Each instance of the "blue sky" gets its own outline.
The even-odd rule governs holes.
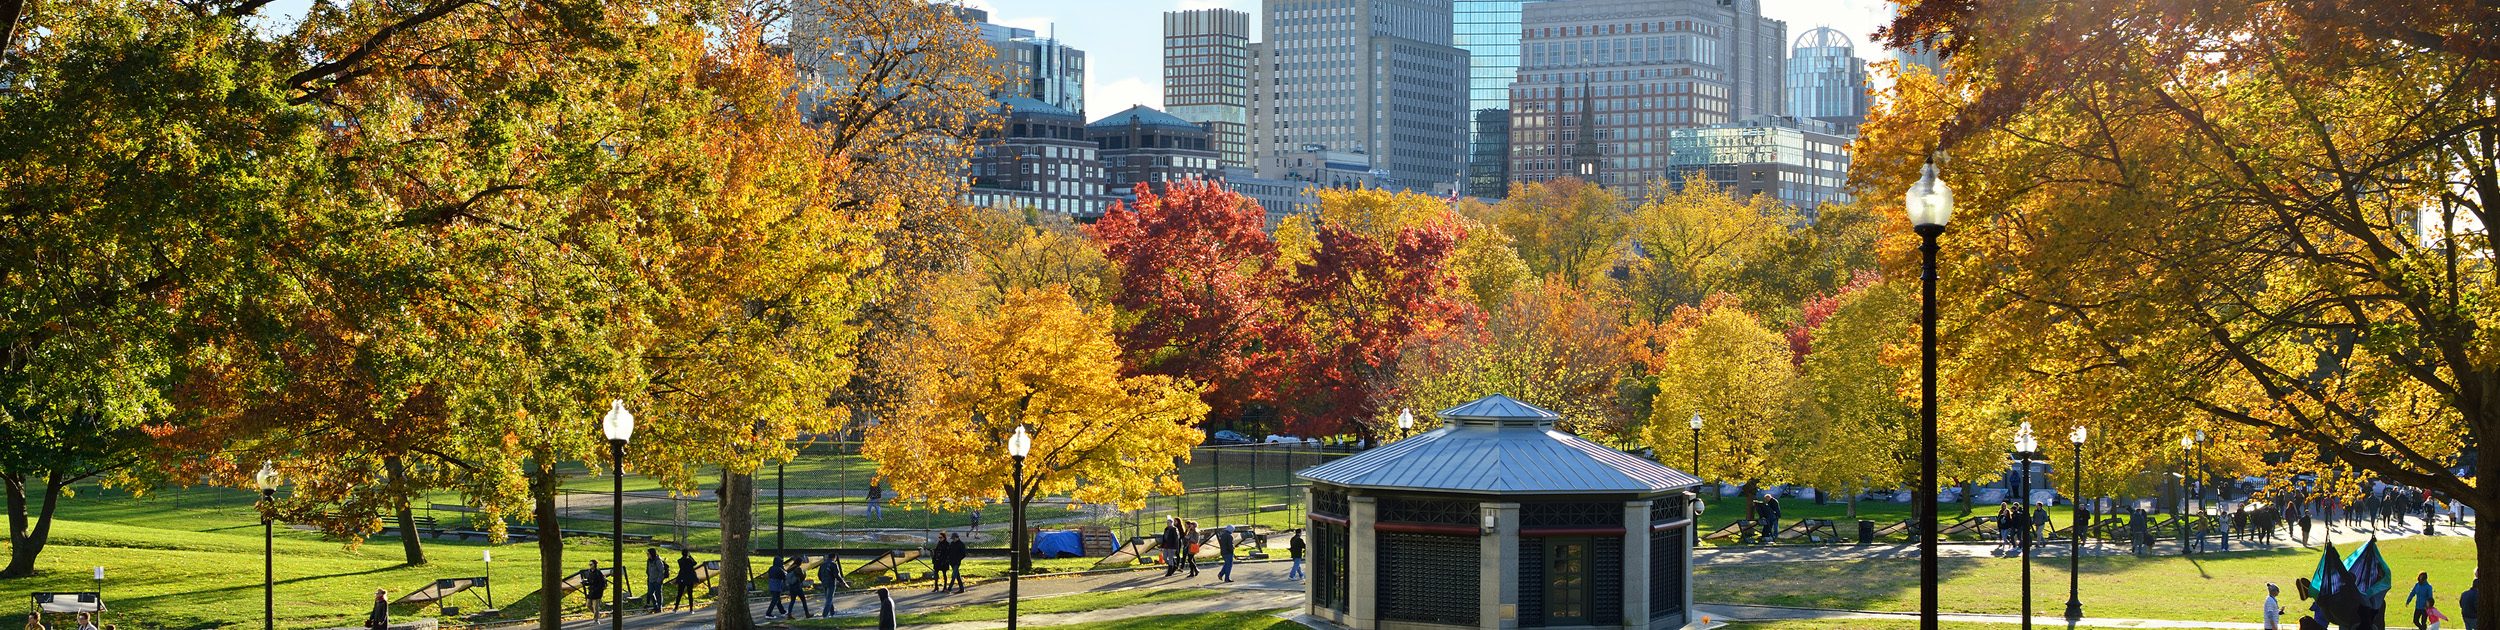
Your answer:
[[[1257,15],[1260,0],[962,0],[967,5],[988,10],[993,22],[1049,33],[1055,25],[1057,36],[1067,44],[1086,51],[1089,65],[1086,90],[1088,116],[1104,116],[1137,104],[1160,107],[1161,14],[1167,11],[1208,8],[1227,8]],[[1867,43],[1867,37],[1889,17],[1891,8],[1885,0],[1763,0],[1767,16],[1787,21],[1791,37],[1818,26],[1833,26],[1857,41],[1859,55],[1875,62],[1886,58]]]

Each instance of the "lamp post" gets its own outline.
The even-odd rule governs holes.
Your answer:
[[[283,481],[272,462],[266,461],[254,477],[255,484],[261,495],[261,514],[264,527],[264,630],[274,630],[274,521],[271,511],[274,507],[274,493]]]
[[[1402,408],[1398,418],[1398,427],[1400,431],[1399,435],[1400,439],[1406,438],[1414,426],[1414,419],[1409,408]]]
[[[1699,442],[1701,431],[1704,425],[1704,420],[1700,414],[1694,412],[1688,421],[1692,432],[1692,454],[1691,459],[1693,475],[1698,479],[1701,472],[1699,465],[1700,455]],[[1689,528],[1694,539],[1694,544],[1698,544],[1700,535],[1698,521],[1695,525]]]
[[[1025,522],[1024,498],[1026,493],[1023,465],[1031,447],[1031,439],[1025,428],[1019,424],[1007,442],[1008,452],[1013,461],[1013,480],[1011,502],[1013,525],[1011,553],[1008,630],[1016,630],[1018,626],[1018,604],[1020,576],[1026,567]]]
[[[2070,627],[2077,625],[2082,617],[2082,609],[2079,599],[2079,573],[2080,541],[2085,532],[2082,503],[2081,468],[2081,449],[2088,436],[2087,429],[2077,425],[2069,435],[2073,448],[2072,467],[2069,474],[2073,479],[2073,524],[2070,537],[2070,591],[2065,613]]]
[[[613,630],[623,630],[622,616],[625,582],[622,528],[624,507],[622,501],[622,465],[626,447],[635,428],[635,419],[620,400],[615,400],[602,420],[602,429],[610,447],[612,458],[612,547],[613,554],[612,565],[616,572],[615,579],[611,580],[614,590],[612,600],[619,606],[610,616]]]
[[[2196,550],[2190,545],[2188,524],[2186,517],[2190,482],[2187,469],[2195,448],[2195,442],[2193,436],[2183,436],[2181,440],[2182,451],[2181,496],[2175,511],[2175,519],[2178,524],[2180,542],[2182,546],[2182,555],[2194,554]]]
[[[2016,540],[2020,541],[2021,551],[2021,565],[2022,629],[2029,630],[2032,626],[2033,607],[2032,596],[2031,565],[2033,542],[2030,536],[2039,530],[2038,524],[2029,522],[2031,480],[2032,472],[2031,462],[2035,459],[2038,446],[2029,422],[2021,423],[2014,441],[2015,454],[2020,460],[2018,509],[2023,511],[2025,526],[2023,531],[2017,533]]]
[[[1920,538],[1920,630],[1937,630],[1939,569],[1937,535],[1938,456],[1936,374],[1936,298],[1938,238],[1944,231],[1953,209],[1952,191],[1939,177],[1933,160],[1922,166],[1922,177],[1904,195],[1906,216],[1921,239],[1922,267],[1922,328],[1921,483],[1917,510]]]

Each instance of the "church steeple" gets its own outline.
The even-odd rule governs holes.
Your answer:
[[[1591,86],[1585,80],[1580,90],[1580,99],[1577,123],[1577,138],[1571,153],[1572,176],[1592,184],[1601,184],[1600,172],[1602,165],[1602,157],[1597,139],[1597,131]]]

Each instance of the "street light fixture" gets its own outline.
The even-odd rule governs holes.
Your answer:
[[[284,480],[275,469],[272,462],[265,460],[262,467],[254,476],[255,484],[261,495],[260,510],[264,527],[264,630],[274,630],[274,530],[272,514],[274,507],[274,494]]]
[[[2078,624],[2082,616],[2082,608],[2079,599],[2079,573],[2080,541],[2085,533],[2083,508],[2081,503],[2083,490],[2081,484],[2081,449],[2088,436],[2087,428],[2077,425],[2069,435],[2073,448],[2072,466],[2068,474],[2073,478],[2072,525],[2070,539],[2070,591],[2065,613],[2070,628]]]
[[[610,446],[612,458],[612,567],[616,572],[615,579],[611,580],[614,590],[611,600],[617,604],[610,616],[613,630],[623,630],[622,616],[625,582],[622,526],[625,507],[622,502],[622,468],[625,449],[635,429],[635,418],[620,400],[614,400],[610,409],[602,419],[602,430]]]
[[[1409,408],[1402,408],[1398,417],[1398,427],[1400,431],[1399,435],[1401,439],[1407,436],[1411,431],[1414,425],[1414,418]]]
[[[2030,630],[2033,616],[2031,565],[2033,543],[2032,534],[2040,530],[2038,523],[2029,523],[2032,468],[2031,463],[2037,456],[2038,444],[2028,421],[2021,423],[2014,440],[2014,448],[2021,463],[2019,484],[2020,496],[2017,505],[2022,512],[2025,531],[2018,532],[2016,538],[2020,542],[2021,553],[2022,629]]]
[[[2182,472],[2180,476],[2181,496],[2175,511],[2179,530],[2179,537],[2182,548],[2182,556],[2198,552],[2190,543],[2188,522],[2185,517],[2188,509],[2190,480],[2188,467],[2195,450],[2196,442],[2194,436],[2183,436],[2180,442],[2182,449]]]
[[[1938,237],[1944,232],[1953,210],[1953,195],[1949,186],[1939,179],[1933,159],[1923,165],[1921,178],[1904,195],[1906,217],[1921,238],[1922,268],[1922,327],[1921,484],[1917,510],[1920,539],[1920,630],[1939,630],[1938,584],[1940,579],[1937,538],[1938,455],[1936,349],[1936,298]]]
[[[1018,626],[1018,613],[1020,576],[1026,568],[1025,515],[1026,481],[1024,477],[1023,465],[1031,449],[1031,438],[1024,426],[1019,425],[1007,441],[1008,453],[1013,460],[1013,478],[1011,504],[1013,523],[1011,554],[1008,630],[1016,630]]]
[[[1699,442],[1701,431],[1704,425],[1704,420],[1700,414],[1694,412],[1688,421],[1692,432],[1692,451],[1691,455],[1692,473],[1698,480],[1701,471],[1699,465],[1700,453]],[[1697,524],[1689,528],[1694,538],[1694,544],[1699,545],[1700,528]]]

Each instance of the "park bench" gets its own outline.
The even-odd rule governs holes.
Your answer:
[[[879,581],[885,581],[887,572],[895,572],[899,577],[894,581],[910,580],[909,573],[897,571],[905,564],[922,558],[922,551],[918,549],[889,551],[870,561],[851,570],[850,575],[861,576]]]
[[[46,614],[100,613],[108,610],[99,592],[34,592],[31,597],[39,612]]]
[[[588,569],[570,573],[567,578],[558,585],[558,593],[569,594],[578,591],[581,587]],[[598,570],[612,581],[617,580],[616,567],[604,567]]]
[[[1112,567],[1139,563],[1151,558],[1159,558],[1159,537],[1149,536],[1140,536],[1118,547],[1107,554],[1093,566],[1097,568]]]
[[[1905,519],[1876,529],[1873,533],[1873,539],[1879,540],[1885,538],[1910,532],[1916,525],[1915,519]]]
[[[1948,539],[1954,536],[1967,534],[1982,537],[1992,536],[1996,529],[1994,516],[1978,516],[1945,526],[1939,532],[1940,539]]]
[[[1734,522],[1702,537],[1704,541],[1729,539],[1744,540],[1751,538],[1756,522],[1748,519]]]
[[[487,578],[481,577],[471,578],[450,578],[438,579],[425,587],[411,591],[391,603],[395,605],[411,605],[421,608],[428,605],[441,605],[453,596],[471,589],[484,586],[487,582]],[[446,614],[451,614],[452,610],[446,607]]]
[[[1838,542],[1840,537],[1838,529],[1831,519],[1802,519],[1795,524],[1773,535],[1774,540],[1781,541],[1804,539],[1810,542]]]

